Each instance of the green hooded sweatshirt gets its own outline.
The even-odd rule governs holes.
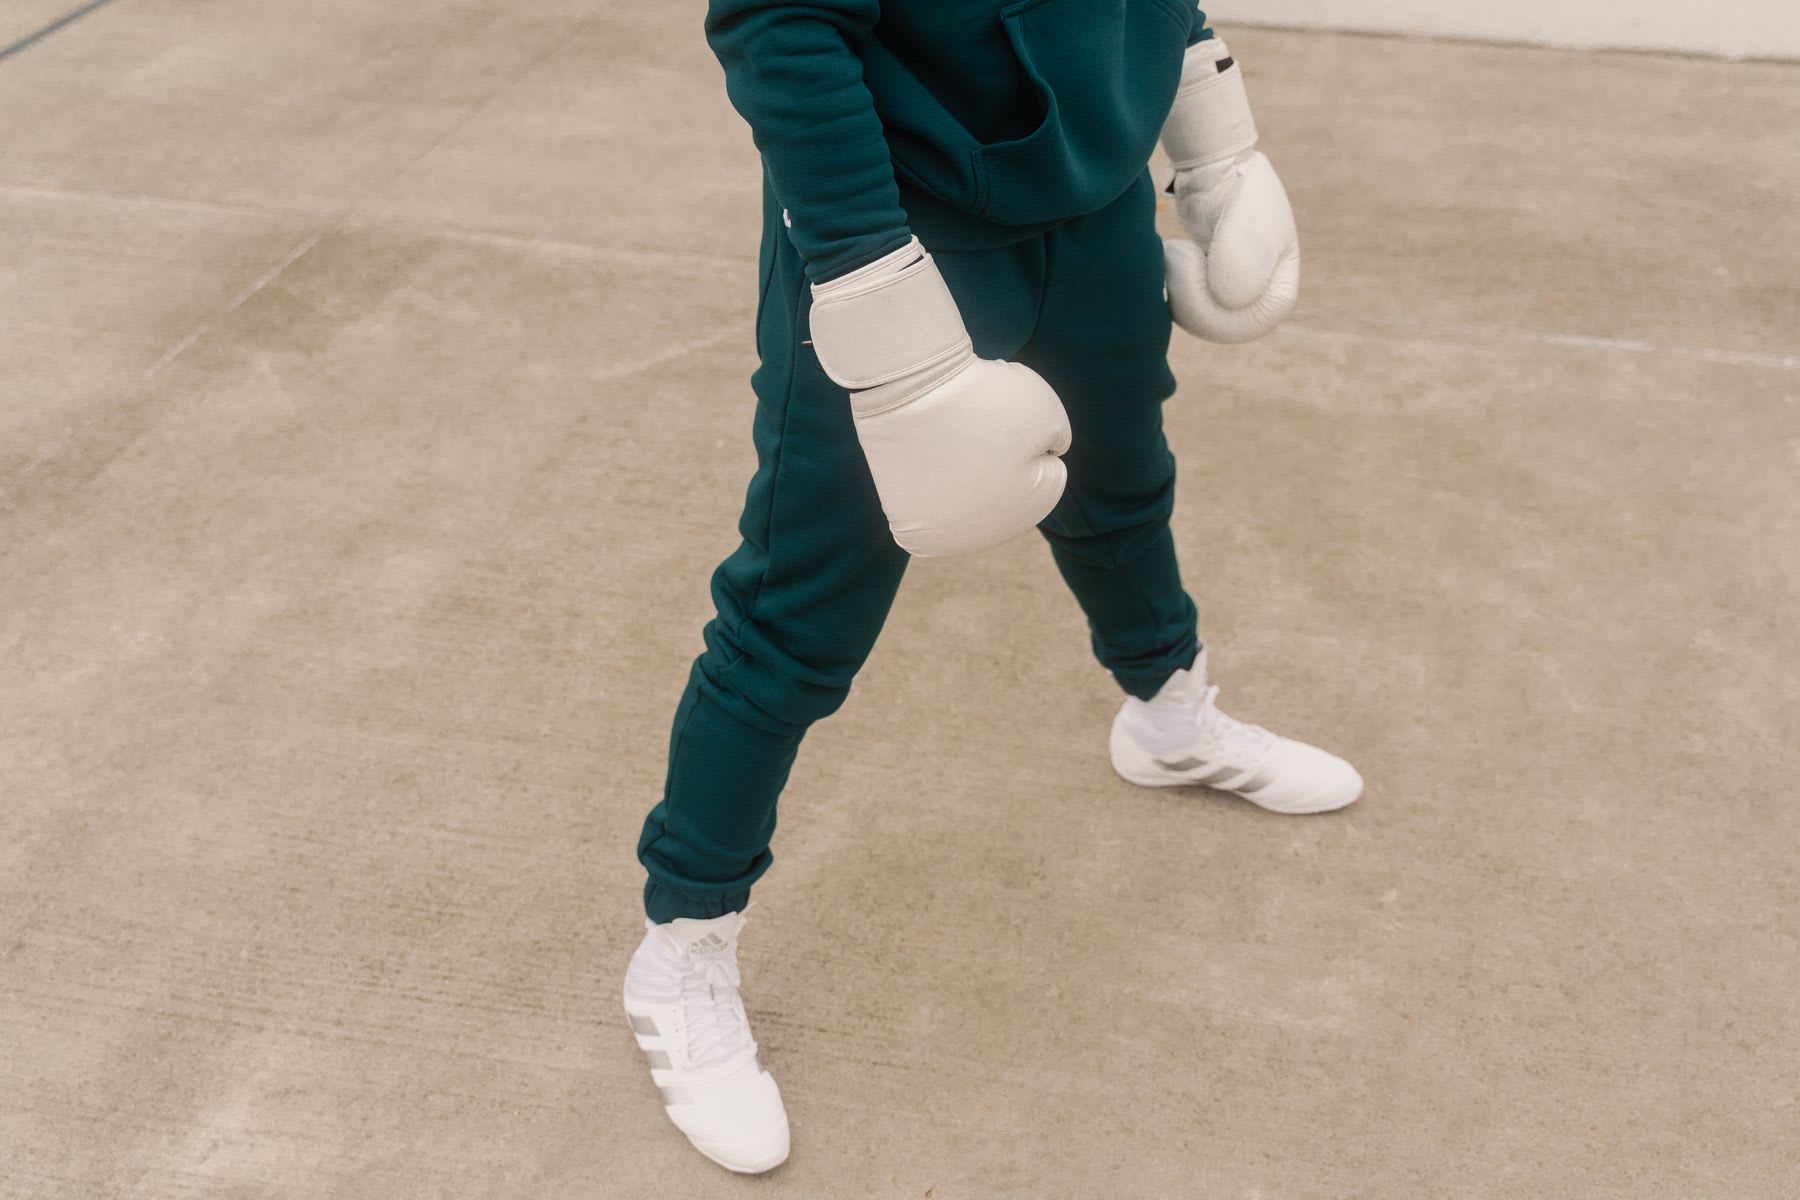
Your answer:
[[[974,250],[1010,244],[1107,205],[1141,175],[1171,106],[1186,46],[1212,36],[1193,0],[710,0],[705,31],[724,68],[729,98],[748,123],[797,248],[815,281],[829,280],[900,248],[915,232],[929,249]]]

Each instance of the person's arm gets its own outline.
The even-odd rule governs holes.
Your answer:
[[[790,237],[815,281],[828,281],[877,260],[908,244],[910,236],[882,129],[854,45],[870,32],[879,15],[879,0],[710,0],[705,26],[708,42],[724,68],[729,99],[749,124],[776,195],[786,211]]]
[[[1071,443],[1068,417],[1051,386],[1024,365],[978,358],[953,296],[930,255],[908,230],[883,132],[855,48],[879,17],[879,0],[709,0],[708,39],[725,68],[728,94],[752,129],[776,197],[784,207],[789,236],[811,276],[810,342],[824,374],[847,392],[853,423],[892,535],[899,546],[918,556],[972,553],[1030,529],[1054,508],[1067,482],[1061,455]]]
[[[1208,25],[1205,12],[1197,8],[1193,15],[1188,42],[1190,46],[1201,41],[1210,39],[1215,35]]]
[[[1270,161],[1257,149],[1258,135],[1244,87],[1242,71],[1221,39],[1212,36],[1199,13],[1184,58],[1180,84],[1161,139],[1175,174],[1169,189],[1181,222],[1193,240],[1165,239],[1165,278],[1172,316],[1185,330],[1210,341],[1232,343],[1250,341],[1273,330],[1294,308],[1299,291],[1300,259],[1297,230],[1288,197]]]

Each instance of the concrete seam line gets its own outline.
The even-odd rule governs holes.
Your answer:
[[[1785,371],[1800,370],[1800,354],[1700,347],[1643,340],[1556,332],[1485,327],[1398,317],[1379,317],[1299,307],[1292,314],[1298,325],[1319,330],[1335,329],[1354,334],[1359,327],[1385,330],[1422,340],[1440,342],[1503,342],[1607,350],[1639,354],[1660,354],[1730,365]]]
[[[219,322],[236,311],[271,283],[321,241],[324,230],[315,230],[294,247],[279,261],[177,343],[145,371],[139,383],[146,382],[158,374],[186,350],[197,342]]]
[[[113,0],[89,0],[89,2],[63,15],[47,25],[0,49],[0,62],[10,58],[99,9],[113,2]]]
[[[60,201],[104,201],[140,207],[160,208],[199,214],[225,214],[289,220],[314,218],[318,215],[305,210],[253,205],[92,187],[71,188],[26,181],[0,181],[0,197],[10,194]]]
[[[290,249],[286,255],[175,344],[143,372],[136,383],[125,389],[118,399],[122,402],[140,394],[153,379],[191,347],[200,341],[221,321],[228,317],[270,284],[319,243],[325,231],[315,230]],[[68,434],[62,441],[23,465],[12,480],[0,488],[0,501],[23,495],[25,486],[64,449],[80,442],[87,432],[113,406],[102,406],[101,410]]]
[[[1543,41],[1454,33],[1435,33],[1394,29],[1368,28],[1252,17],[1236,17],[1221,20],[1222,27],[1313,35],[1324,35],[1482,47],[1505,50],[1535,50],[1571,54],[1669,58],[1688,61],[1793,67],[1800,64],[1800,59],[1790,55],[1735,54],[1722,51],[1695,50],[1647,45]]]

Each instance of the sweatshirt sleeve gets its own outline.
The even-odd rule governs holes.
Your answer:
[[[1206,15],[1202,10],[1196,8],[1193,15],[1188,41],[1189,46],[1210,39],[1214,36],[1213,31],[1208,27]]]
[[[815,281],[824,281],[855,269],[905,245],[910,236],[881,125],[863,78],[863,64],[853,46],[875,26],[880,0],[710,0],[705,26],[708,42],[724,68],[728,97],[749,125],[778,200],[785,209],[791,239]]]

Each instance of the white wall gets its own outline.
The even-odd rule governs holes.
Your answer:
[[[1232,24],[1389,32],[1535,43],[1559,46],[1653,49],[1735,57],[1800,59],[1800,0],[1716,0],[1712,3],[1669,0],[1466,0],[1215,0],[1200,4],[1216,27],[1228,31]]]

